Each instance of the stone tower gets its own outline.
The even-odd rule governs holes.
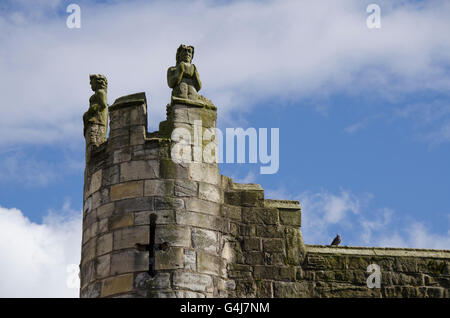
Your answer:
[[[96,127],[107,123],[93,122],[96,126],[90,127],[91,122],[85,121],[86,149],[86,162],[84,188],[82,252],[80,267],[80,297],[324,297],[344,295],[352,297],[385,295],[380,291],[365,288],[365,275],[367,264],[378,256],[380,264],[393,273],[404,269],[420,271],[419,261],[430,266],[430,277],[448,276],[450,252],[401,252],[372,249],[334,248],[323,246],[305,246],[301,234],[301,214],[299,201],[275,200],[264,199],[264,190],[257,184],[239,184],[220,174],[217,163],[217,139],[215,133],[217,110],[211,101],[198,94],[201,84],[196,67],[192,64],[193,48],[181,45],[177,52],[177,65],[168,70],[168,85],[173,89],[171,101],[167,106],[167,119],[159,124],[159,130],[151,133],[147,131],[147,101],[144,92],[118,98],[109,108],[109,137],[102,139],[103,130]],[[91,100],[90,116],[96,117],[95,111],[105,111],[100,105],[106,96],[106,89]],[[404,283],[400,278],[395,286],[385,292],[386,298],[402,292]],[[435,290],[436,295],[448,295],[448,287]],[[417,267],[406,267],[411,261]],[[393,266],[391,260],[399,264],[399,268]],[[434,263],[426,263],[430,258]]]

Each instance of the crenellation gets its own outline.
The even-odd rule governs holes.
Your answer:
[[[177,56],[177,65],[169,69],[168,79],[173,90],[171,101],[166,107],[167,119],[159,124],[159,130],[149,133],[147,123],[147,98],[143,92],[117,98],[107,109],[109,116],[109,136],[103,140],[94,126],[86,135],[86,162],[83,198],[83,231],[80,270],[81,285],[80,297],[357,297],[449,297],[450,279],[450,251],[438,250],[336,246],[304,245],[301,228],[301,207],[299,201],[264,199],[264,190],[260,185],[234,183],[232,179],[219,173],[218,163],[202,153],[202,147],[210,143],[217,121],[217,109],[210,100],[198,94],[201,84],[197,69],[191,62],[193,55],[193,47],[180,46]],[[368,268],[371,264],[379,265],[382,277],[380,288],[367,288]],[[187,162],[180,161],[174,148],[180,136],[172,132],[177,129],[184,129],[186,146],[183,150]],[[217,154],[217,137],[212,144],[212,154]],[[195,70],[192,74],[185,74],[186,69]],[[95,102],[102,104],[107,103],[102,99]],[[106,98],[106,91],[98,96]],[[106,126],[103,122],[93,124]]]

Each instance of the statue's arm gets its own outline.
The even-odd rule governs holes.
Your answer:
[[[194,66],[194,76],[196,80],[194,81],[195,83],[195,87],[198,92],[201,89],[202,85],[198,71],[195,65]]]
[[[95,92],[95,93],[98,104],[98,111],[102,111],[108,106],[107,103],[107,97],[106,92],[104,89],[100,89]]]
[[[181,64],[178,65],[174,67],[170,67],[167,72],[167,76],[168,86],[171,88],[173,88],[178,85],[181,81],[183,76],[184,70]]]

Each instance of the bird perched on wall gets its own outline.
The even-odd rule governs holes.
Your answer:
[[[340,244],[341,240],[341,238],[339,234],[337,234],[337,235],[333,240],[331,244],[332,247],[334,245],[337,246]]]

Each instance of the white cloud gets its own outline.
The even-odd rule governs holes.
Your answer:
[[[0,270],[2,274],[2,281],[0,285],[0,297],[78,297],[79,287],[67,288],[67,281],[73,273],[67,271],[67,267],[71,264],[79,264],[81,252],[81,213],[72,210],[67,202],[59,212],[50,211],[42,224],[33,223],[17,209],[9,209],[0,207]]]
[[[175,50],[180,43],[190,43],[196,47],[194,62],[198,66],[204,85],[203,93],[218,104],[222,118],[230,117],[230,110],[246,111],[266,98],[279,98],[280,102],[305,98],[326,99],[331,93],[346,92],[353,94],[371,93],[393,98],[401,94],[425,90],[441,92],[448,90],[450,79],[446,70],[450,62],[450,39],[445,32],[437,31],[450,29],[450,4],[444,0],[424,3],[395,5],[382,0],[382,29],[370,30],[365,25],[367,14],[361,2],[355,0],[342,3],[334,1],[321,2],[243,1],[221,4],[205,1],[167,3],[140,1],[114,2],[108,5],[81,3],[82,17],[82,29],[72,31],[66,27],[65,16],[54,15],[59,2],[55,1],[48,6],[42,1],[26,10],[34,13],[19,12],[25,19],[16,18],[13,22],[5,13],[0,18],[1,33],[0,44],[4,49],[0,54],[0,93],[2,97],[0,125],[0,143],[52,143],[64,141],[68,138],[82,140],[81,115],[87,108],[90,94],[88,73],[104,73],[109,79],[109,102],[122,95],[139,91],[146,91],[149,99],[150,130],[154,130],[158,121],[162,120],[170,93],[165,81],[167,67],[174,63]]]

